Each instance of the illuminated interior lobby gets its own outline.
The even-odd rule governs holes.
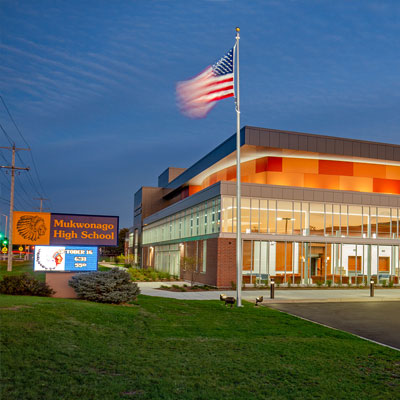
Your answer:
[[[241,131],[241,222],[244,284],[265,284],[272,278],[283,284],[362,284],[374,279],[377,283],[399,284],[400,206],[400,146],[396,145],[245,126]],[[188,169],[169,168],[159,177],[158,188],[143,187],[135,194],[134,221],[131,241],[132,251],[143,266],[165,271],[185,279],[191,279],[190,267],[184,264],[189,258],[195,260],[195,282],[221,287],[230,287],[236,283],[236,140],[235,134]]]

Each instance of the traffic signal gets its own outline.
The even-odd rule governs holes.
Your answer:
[[[4,237],[2,241],[2,245],[6,247],[7,247],[7,246],[9,242],[7,237]]]
[[[0,241],[2,241],[4,237],[4,233],[0,232]]]

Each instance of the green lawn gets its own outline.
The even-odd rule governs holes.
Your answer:
[[[14,260],[13,262],[12,271],[10,272],[7,271],[7,261],[0,261],[0,278],[1,280],[4,276],[11,275],[16,275],[27,272],[33,276],[37,279],[41,281],[45,281],[45,273],[43,272],[34,272],[33,269],[33,260],[27,261],[18,261]]]
[[[331,399],[400,399],[400,353],[341,332],[322,327],[270,309],[245,303],[244,308],[226,308],[219,301],[186,301],[140,296],[135,306],[104,305],[75,300],[11,296],[2,295],[0,299],[2,400],[119,399]]]

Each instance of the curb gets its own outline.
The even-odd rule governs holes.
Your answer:
[[[374,297],[372,298],[340,298],[318,299],[281,299],[283,300],[276,299],[264,300],[260,305],[274,304],[285,303],[326,303],[349,302],[399,302],[400,298],[390,298]],[[256,301],[250,300],[251,303]]]

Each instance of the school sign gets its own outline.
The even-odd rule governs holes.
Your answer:
[[[98,246],[116,246],[118,240],[119,216],[107,216],[72,214],[59,214],[15,211],[13,214],[13,243],[24,245],[75,245]]]

